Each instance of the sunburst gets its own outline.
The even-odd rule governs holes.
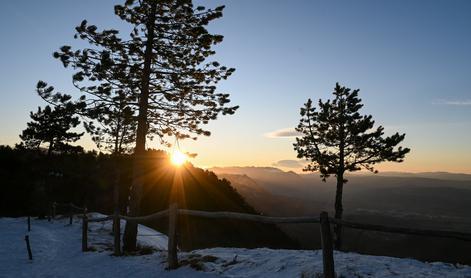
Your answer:
[[[176,166],[180,166],[184,164],[188,160],[188,156],[180,151],[175,149],[171,156],[171,160],[172,164]]]

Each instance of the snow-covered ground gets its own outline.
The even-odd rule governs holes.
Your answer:
[[[0,218],[0,277],[155,277],[271,277],[322,277],[322,260],[320,251],[217,248],[200,250],[179,253],[179,259],[185,265],[174,271],[165,271],[167,236],[143,226],[139,226],[139,245],[151,247],[157,251],[148,255],[115,257],[111,255],[112,245],[111,223],[90,223],[89,245],[98,251],[81,253],[81,225],[77,219],[73,225],[68,225],[68,219],[56,220],[52,223],[42,220],[32,220],[32,231],[27,233],[26,218]],[[425,263],[414,260],[336,252],[335,257],[337,277],[471,277],[471,266],[455,266],[443,263]],[[24,237],[29,233],[34,260],[28,260]]]

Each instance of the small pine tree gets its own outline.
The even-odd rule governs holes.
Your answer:
[[[70,101],[71,96],[67,95],[58,94],[54,96],[54,107],[47,105],[43,108],[39,107],[36,113],[30,112],[31,121],[27,123],[27,127],[20,136],[24,147],[32,149],[39,149],[42,144],[48,144],[48,156],[54,150],[65,152],[76,152],[81,150],[81,147],[72,147],[68,143],[78,141],[84,133],[71,132],[70,129],[76,127],[81,123],[76,113],[82,107],[82,103],[74,103]],[[46,85],[44,82],[38,82],[37,91],[40,96],[50,93],[53,89],[51,86],[50,91],[43,90]]]
[[[44,142],[48,144],[48,155],[54,150],[64,149],[64,144],[70,142],[74,142],[80,139],[83,133],[69,132],[70,129],[76,127],[80,122],[78,117],[74,117],[70,110],[66,107],[57,107],[52,108],[48,105],[43,108],[39,107],[36,113],[31,112],[30,115],[31,121],[27,123],[27,127],[20,136],[26,148],[39,149]]]
[[[352,172],[364,169],[377,173],[375,165],[383,161],[402,162],[405,156],[411,149],[396,146],[404,140],[405,135],[396,133],[391,136],[384,136],[384,129],[381,125],[374,130],[374,121],[371,115],[361,115],[360,111],[363,106],[358,95],[359,90],[353,90],[340,86],[337,82],[333,94],[333,99],[324,102],[320,99],[318,103],[319,109],[315,108],[310,98],[301,110],[301,121],[295,130],[303,134],[295,140],[294,147],[299,157],[310,161],[303,171],[318,171],[324,182],[331,175],[336,175],[337,185],[335,201],[335,218],[341,220],[343,212],[342,199],[343,184],[348,181],[343,177],[346,171]],[[334,225],[336,250],[341,248],[341,225]]]

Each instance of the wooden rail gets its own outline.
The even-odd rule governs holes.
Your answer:
[[[311,223],[320,223],[319,217],[273,217],[242,213],[228,212],[213,212],[183,209],[179,209],[177,214],[182,215],[200,217],[214,219],[227,219],[259,222],[263,223],[272,224],[288,224]]]
[[[89,218],[85,213],[82,217],[82,251],[88,251],[88,225],[89,223],[106,221],[113,220],[114,255],[118,256],[121,255],[121,251],[120,242],[121,244],[120,218],[129,221],[134,221],[138,223],[145,223],[161,218],[167,217],[169,214],[169,209],[149,215],[140,217],[132,217],[120,215],[116,213],[112,215],[108,215],[103,217],[93,218]],[[177,263],[176,254],[176,240],[175,243],[175,260]],[[173,264],[175,269],[178,264]]]
[[[86,207],[79,207],[75,205],[72,203],[70,203],[69,206],[73,209],[77,210],[78,211],[82,211],[86,209]]]
[[[328,216],[327,212],[322,212],[319,217],[274,217],[232,212],[213,212],[183,209],[179,209],[176,204],[171,204],[169,209],[157,212],[146,216],[132,217],[115,214],[103,217],[89,219],[85,213],[83,217],[82,238],[82,251],[88,251],[87,231],[89,222],[97,222],[113,220],[114,242],[114,251],[115,255],[120,255],[120,229],[119,225],[120,219],[137,222],[141,224],[162,218],[167,217],[169,222],[168,235],[168,254],[167,261],[169,269],[174,269],[178,267],[178,256],[177,251],[178,239],[177,235],[178,227],[178,216],[189,216],[213,219],[225,219],[249,221],[271,224],[288,224],[311,223],[320,223],[321,240],[323,259],[323,267],[324,277],[329,278],[335,277],[334,266],[332,233],[330,227],[331,224],[338,224],[349,228],[392,233],[437,237],[451,238],[468,241],[471,241],[471,233],[466,233],[451,231],[445,231],[405,228],[399,227],[392,227],[379,225],[358,223],[336,219]]]
[[[271,224],[283,224],[306,223],[319,223],[319,217],[273,217],[250,214],[230,212],[213,212],[193,210],[183,209],[178,209],[177,204],[172,204],[169,209],[157,212],[146,216],[132,217],[121,215],[112,215],[96,218],[89,218],[85,215],[83,216],[82,239],[82,251],[88,251],[88,223],[107,221],[113,219],[114,241],[114,255],[120,255],[120,235],[119,220],[122,219],[129,221],[133,221],[141,224],[167,217],[169,218],[168,243],[168,269],[174,269],[178,267],[177,241],[178,221],[178,216],[181,215],[215,219],[227,219],[249,221]]]
[[[86,213],[87,209],[86,207],[83,208],[75,205],[72,203],[61,203],[53,202],[51,206],[51,215],[48,219],[54,219],[56,218],[57,208],[64,208],[68,211],[66,213],[69,219],[69,225],[72,225],[73,223],[74,210],[82,212],[82,213]]]
[[[113,216],[104,216],[106,217],[93,218],[89,218],[88,221],[89,223],[94,222],[101,222],[111,220],[113,219]]]
[[[160,218],[167,217],[169,213],[169,210],[167,209],[150,215],[144,216],[134,217],[119,215],[119,218],[122,219],[129,221],[133,221],[139,223],[143,223],[148,222],[154,220],[156,220]]]
[[[413,235],[428,236],[433,237],[450,238],[457,239],[465,241],[471,241],[471,233],[455,232],[456,231],[438,230],[416,229],[411,228],[395,227],[379,225],[371,224],[357,223],[348,221],[340,220],[333,218],[329,218],[329,221],[334,224],[338,224],[349,228],[365,230],[382,232],[391,233],[395,233]]]

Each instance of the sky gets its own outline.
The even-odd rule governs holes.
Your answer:
[[[359,88],[364,105],[363,112],[372,115],[378,124],[384,126],[388,135],[395,132],[406,133],[406,138],[402,145],[413,149],[403,163],[383,163],[378,170],[411,172],[440,171],[471,173],[471,33],[471,2],[466,0],[380,1],[337,1],[215,0],[195,2],[210,7],[227,5],[222,18],[212,22],[208,29],[212,32],[224,35],[224,42],[217,46],[215,59],[224,65],[236,68],[236,72],[227,80],[219,84],[218,91],[230,93],[233,104],[241,106],[235,115],[222,116],[207,126],[213,135],[193,141],[179,142],[183,150],[199,154],[192,162],[200,167],[221,166],[276,166],[288,170],[299,171],[303,161],[298,161],[292,146],[294,139],[291,132],[299,120],[299,109],[307,99],[328,99],[336,82],[354,89]],[[46,104],[34,93],[37,80],[44,80],[61,92],[77,94],[71,83],[71,73],[52,57],[52,53],[64,44],[80,47],[85,45],[73,39],[74,29],[84,18],[101,28],[129,29],[113,14],[113,6],[124,1],[102,0],[65,1],[61,0],[37,1],[16,0],[2,2],[0,17],[0,144],[14,145],[20,140],[18,136],[29,121],[29,112]],[[87,149],[96,148],[88,135],[78,142]],[[159,148],[158,142],[149,142],[148,147]]]

